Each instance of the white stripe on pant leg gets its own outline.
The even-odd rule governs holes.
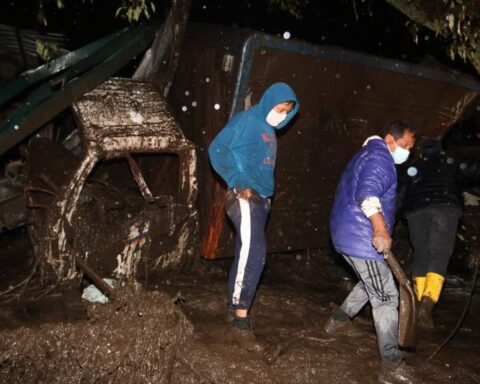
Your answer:
[[[251,225],[250,206],[248,200],[240,198],[239,201],[241,217],[240,220],[240,234],[241,244],[239,259],[235,281],[232,301],[234,305],[239,305],[240,297],[243,286],[243,282],[245,270],[249,254],[250,249],[251,235]]]

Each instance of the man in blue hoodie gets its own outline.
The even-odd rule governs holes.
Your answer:
[[[379,351],[382,359],[382,378],[388,374],[402,375],[401,370],[396,371],[403,359],[403,354],[399,349],[397,340],[398,332],[398,293],[392,273],[384,259],[383,252],[391,247],[392,242],[391,237],[395,216],[397,185],[397,175],[395,165],[405,162],[415,141],[415,133],[410,124],[402,121],[394,121],[386,126],[382,136],[373,136],[367,139],[360,150],[351,159],[341,177],[336,193],[330,219],[330,228],[333,245],[355,272],[359,281],[341,305],[327,322],[325,326],[326,333],[334,333],[349,323],[351,318],[357,315],[367,302],[371,304]]]
[[[226,211],[234,226],[237,234],[235,252],[235,258],[230,271],[228,285],[229,291],[228,296],[230,308],[234,314],[232,325],[237,331],[250,332],[252,328],[248,315],[265,262],[266,253],[265,227],[270,208],[270,198],[274,192],[274,175],[277,144],[275,131],[284,127],[297,113],[300,105],[292,88],[284,83],[275,83],[265,91],[259,103],[248,110],[235,115],[213,140],[209,148],[210,161],[214,169],[226,183],[228,187],[225,205]]]

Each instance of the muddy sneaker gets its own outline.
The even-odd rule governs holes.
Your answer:
[[[234,320],[235,316],[235,309],[233,307],[229,306],[228,308],[227,317],[227,321],[231,323]]]
[[[381,367],[378,376],[378,382],[386,384],[412,384],[416,383],[414,375],[412,368],[406,365],[404,361],[400,363],[395,363],[384,361],[382,361]]]
[[[235,340],[241,348],[251,352],[260,353],[264,353],[264,347],[256,338],[252,330],[241,330],[234,327],[233,330]]]
[[[331,334],[345,330],[352,327],[350,319],[346,312],[339,308],[337,308],[330,318],[327,321],[324,326],[324,330],[329,334]]]
[[[231,323],[234,329],[242,330],[246,331],[246,330],[250,331],[252,330],[252,326],[249,318],[247,317],[239,317],[234,314],[233,313],[233,318]]]
[[[232,329],[235,341],[237,342],[240,347],[248,351],[260,353],[264,352],[264,347],[256,338],[253,332],[250,320],[248,317],[243,318],[235,316],[232,322]]]

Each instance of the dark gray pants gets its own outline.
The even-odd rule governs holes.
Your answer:
[[[351,257],[344,255],[345,259],[354,270],[358,277],[359,281],[344,301],[340,308],[352,318],[358,314],[358,313],[369,300],[371,305],[376,333],[379,352],[382,359],[395,363],[399,362],[403,359],[404,353],[399,350],[397,338],[398,336],[398,291],[392,273],[386,262],[382,261],[367,260]]]
[[[447,269],[454,246],[458,222],[461,212],[459,209],[446,206],[433,206],[408,214],[407,218],[408,222],[409,235],[414,251],[413,276],[424,276],[429,272],[437,273],[445,277],[447,273]]]

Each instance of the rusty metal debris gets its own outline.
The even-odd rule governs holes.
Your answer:
[[[196,157],[195,146],[185,138],[168,110],[166,103],[151,84],[127,79],[111,79],[74,104],[73,108],[83,146],[83,155],[80,159],[73,156],[69,166],[63,172],[64,176],[59,180],[57,171],[47,163],[52,159],[48,156],[30,158],[29,162],[38,162],[32,176],[41,167],[41,179],[55,199],[40,203],[37,195],[30,204],[47,208],[47,212],[42,213],[44,224],[33,228],[33,237],[38,240],[36,252],[50,264],[59,278],[71,278],[76,276],[75,261],[83,268],[79,261],[87,259],[92,268],[119,277],[126,277],[139,274],[139,262],[148,259],[148,269],[172,267],[181,264],[190,258],[196,243],[197,222],[195,204],[197,190],[196,181]],[[125,201],[109,207],[99,202],[100,211],[95,214],[92,201],[101,202],[102,195],[115,194],[115,188],[109,184],[115,177],[126,178],[128,174],[108,175],[108,171],[101,176],[108,182],[96,181],[91,172],[112,159],[126,159],[144,203],[137,201],[129,209],[134,211],[126,213]],[[170,185],[168,194],[163,194],[156,182],[159,178],[165,177],[165,173],[179,173],[169,176],[169,181],[175,180],[177,185]],[[177,162],[158,161],[158,167],[148,156],[157,155],[175,156]],[[40,152],[65,152],[65,149],[46,147],[41,150],[31,149],[33,157]],[[40,187],[32,186],[29,192],[46,192]],[[134,197],[139,193],[131,190],[132,185],[128,185],[127,193]],[[97,225],[106,233],[99,237],[95,230]],[[109,226],[116,229],[117,233],[108,234]],[[91,213],[85,213],[82,209],[92,209]],[[122,214],[125,220],[117,223]],[[154,194],[153,186],[160,194]]]

